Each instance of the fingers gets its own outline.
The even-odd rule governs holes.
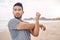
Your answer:
[[[36,12],[36,20],[39,20],[39,18],[41,14],[38,12]]]
[[[39,17],[42,15],[38,12],[36,12],[36,16]]]
[[[46,27],[44,25],[40,25],[41,28],[44,32],[46,29]]]
[[[45,25],[43,28],[43,31],[47,30],[46,29]]]
[[[46,29],[46,27],[44,27],[43,30],[44,32]]]

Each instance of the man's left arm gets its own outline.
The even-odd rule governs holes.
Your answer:
[[[46,30],[46,28],[43,24],[39,24],[39,28],[44,31]],[[31,32],[30,33],[34,36],[33,31],[34,33],[34,29],[33,29],[29,31]],[[36,24],[31,24],[34,25]]]
[[[44,25],[40,24],[39,25],[39,21],[40,13],[38,12],[37,11],[36,16],[35,20],[36,20],[35,24],[33,24],[34,26],[35,27],[31,30],[30,31],[33,36],[37,35],[36,36],[36,38],[39,34],[39,30],[40,32],[39,28],[43,29],[44,31],[46,29]]]

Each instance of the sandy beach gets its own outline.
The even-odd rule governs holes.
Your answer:
[[[40,30],[39,35],[38,37],[33,37],[31,34],[31,40],[60,40],[60,22],[45,22],[47,23],[43,23],[46,27],[47,28],[46,31],[44,31]],[[3,31],[1,32],[0,33],[0,40],[11,40],[11,39],[10,35],[8,31]]]
[[[60,40],[60,31],[59,33],[60,29],[60,22],[47,22],[49,23],[45,23],[46,28],[47,27],[46,31],[40,31],[39,36],[37,37],[33,37],[33,35],[31,39],[34,40]]]

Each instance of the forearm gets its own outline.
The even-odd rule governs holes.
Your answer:
[[[36,21],[35,26],[32,32],[32,33],[34,36],[38,36],[39,34],[39,21]]]
[[[30,30],[34,28],[34,25],[33,24],[25,23],[19,23],[17,29],[19,30],[23,30],[27,29]]]
[[[34,32],[37,36],[39,33],[39,21],[36,21],[35,26]]]

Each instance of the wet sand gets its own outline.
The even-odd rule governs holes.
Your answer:
[[[41,29],[38,37],[33,37],[31,34],[31,40],[60,40],[60,22],[50,22],[46,23],[43,23],[46,27],[47,28],[46,31],[43,31]],[[0,40],[11,40],[11,38],[9,32],[5,31],[1,31],[3,32],[0,32]]]

